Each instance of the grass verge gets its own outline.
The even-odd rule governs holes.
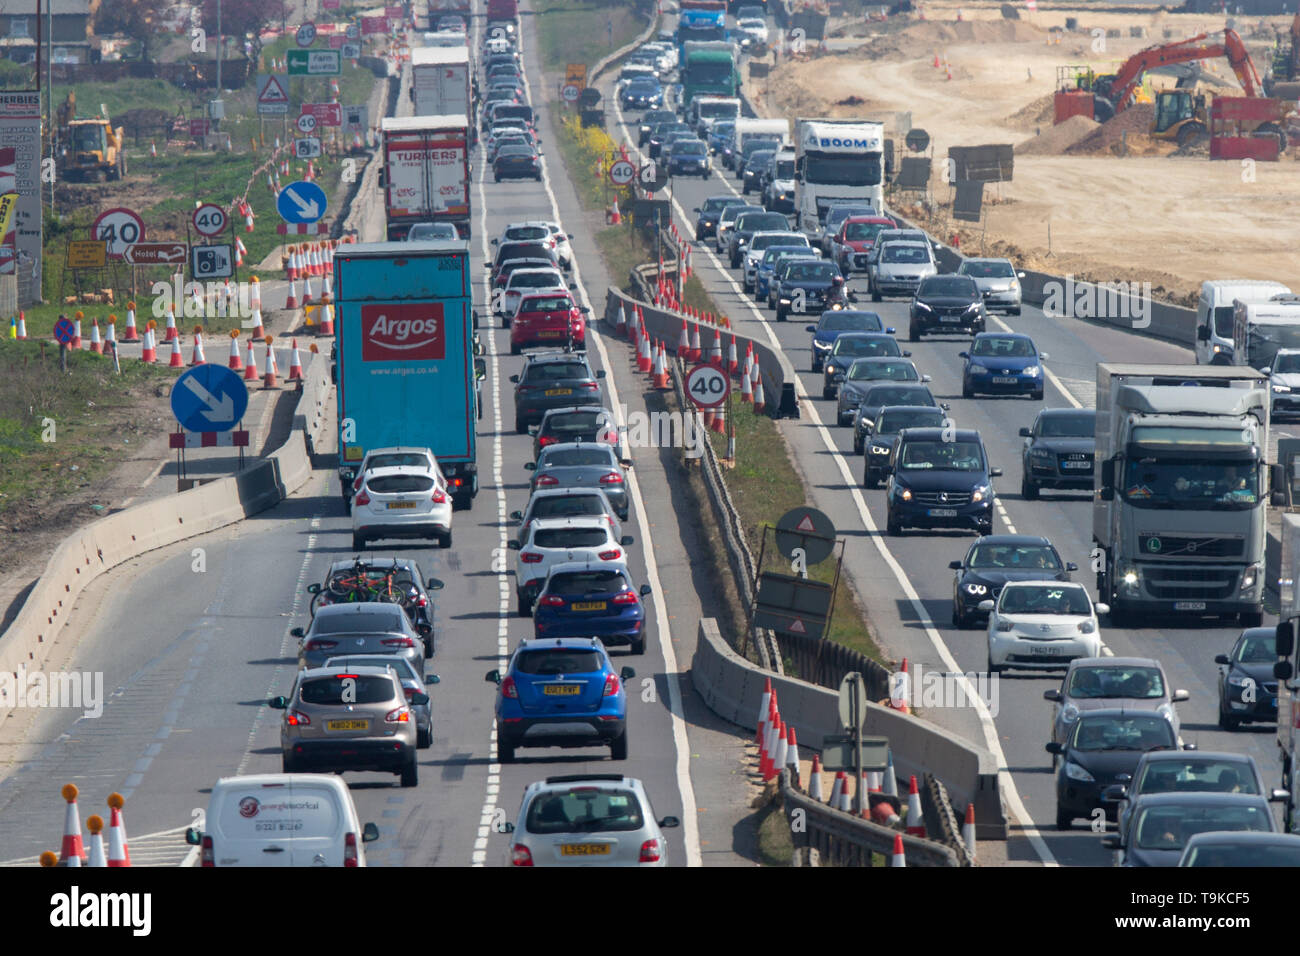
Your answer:
[[[537,0],[532,7],[543,70],[547,72],[563,71],[567,63],[583,63],[590,67],[604,56],[628,43],[645,28],[647,15],[653,12],[654,5],[646,0],[572,0]]]
[[[777,799],[772,799],[757,815],[759,819],[757,828],[759,861],[762,865],[772,867],[791,867],[794,845],[789,823]]]

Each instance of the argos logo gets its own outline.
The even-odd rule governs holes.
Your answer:
[[[361,306],[362,340],[362,358],[364,362],[387,361],[439,360],[445,359],[444,316],[442,303],[395,304]]]

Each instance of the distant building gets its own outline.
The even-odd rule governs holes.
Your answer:
[[[52,27],[53,59],[56,63],[85,63],[90,61],[95,19],[103,0],[41,0],[39,24],[37,14],[37,0],[0,0],[0,55],[21,62],[31,62],[34,57],[37,38],[44,44],[52,39],[45,34]]]

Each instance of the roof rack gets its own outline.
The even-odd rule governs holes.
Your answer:
[[[626,778],[624,774],[604,773],[592,773],[588,774],[570,774],[553,776],[545,778],[545,784],[569,783],[596,780],[605,781],[621,781]]]

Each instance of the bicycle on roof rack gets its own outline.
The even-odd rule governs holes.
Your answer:
[[[336,571],[323,586],[314,584],[307,589],[314,595],[309,610],[313,618],[319,606],[327,604],[380,602],[400,605],[407,612],[418,599],[418,590],[408,571],[395,566],[384,569],[374,568],[358,558],[350,568]]]

